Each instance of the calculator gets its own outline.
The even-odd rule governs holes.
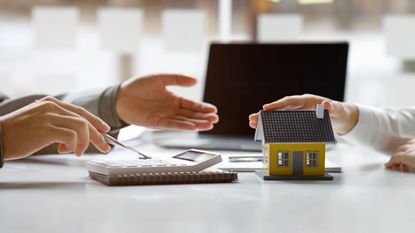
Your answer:
[[[201,150],[189,149],[165,160],[151,159],[140,159],[118,160],[109,160],[89,161],[87,164],[88,171],[105,175],[119,175],[126,174],[149,173],[183,172],[199,172],[216,164],[222,162],[221,154]]]

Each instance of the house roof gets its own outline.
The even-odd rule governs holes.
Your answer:
[[[336,143],[331,123],[327,110],[324,111],[324,117],[319,119],[316,115],[316,111],[312,110],[283,110],[279,111],[261,111],[259,117],[257,129],[255,135],[255,140],[264,140],[264,143]]]

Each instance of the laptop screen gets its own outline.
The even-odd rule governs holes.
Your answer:
[[[203,132],[205,134],[224,136],[253,137],[255,131],[248,126],[248,115],[262,109],[263,104],[271,102],[287,96],[308,93],[323,96],[335,100],[343,101],[344,97],[348,50],[348,42],[340,42],[338,43],[294,43],[260,44],[251,43],[239,44],[211,44],[210,48],[204,95],[204,101],[217,105],[220,121],[211,131]]]

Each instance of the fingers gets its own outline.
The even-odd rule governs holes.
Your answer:
[[[211,122],[207,120],[199,119],[191,119],[184,117],[180,116],[176,116],[171,118],[172,119],[187,122],[188,122],[192,123],[195,127],[197,131],[206,131],[212,129],[214,124]]]
[[[160,122],[160,128],[163,128],[175,130],[183,130],[192,131],[196,131],[197,129],[196,125],[190,121],[188,121],[177,119],[166,119]]]
[[[74,131],[76,134],[76,138],[74,152],[77,156],[79,156],[84,153],[84,152],[87,148],[89,144],[89,132],[88,127],[86,122],[78,118],[70,116],[63,116],[55,114],[50,114],[48,121],[55,126],[61,128],[63,128]],[[72,148],[72,146],[71,146],[67,148]]]
[[[213,105],[208,103],[198,102],[193,101],[188,99],[182,98],[180,98],[180,102],[179,104],[181,109],[185,109],[190,110],[195,112],[208,113],[215,113],[217,112],[217,108]]]
[[[217,114],[209,113],[202,113],[189,110],[185,109],[180,109],[177,115],[187,118],[191,119],[200,120],[205,120],[213,123],[217,123],[219,120],[219,118]]]
[[[98,150],[106,154],[111,148],[106,142],[101,133],[96,130],[87,120],[74,116],[69,116],[54,114],[48,114],[48,121],[53,125],[60,128],[65,128],[71,130],[75,132],[77,136],[76,146],[74,150],[73,150],[75,154],[79,156],[85,152],[88,147],[90,141]],[[67,149],[71,147],[66,146]],[[60,149],[64,149],[62,147]]]
[[[414,157],[407,154],[407,152],[397,152],[391,157],[390,161],[385,164],[385,167],[388,169],[405,172],[414,172],[415,170],[415,159]]]
[[[263,109],[266,110],[289,109],[297,109],[303,107],[304,105],[305,99],[300,96],[288,96],[290,97],[285,97],[281,99],[271,103],[263,105]]]
[[[413,164],[413,161],[411,161],[410,157],[404,153],[400,152],[393,155],[390,160],[387,164],[388,165],[400,164],[411,165],[412,162]]]
[[[327,98],[309,94],[304,94],[302,95],[298,95],[288,96],[274,102],[267,104],[263,105],[263,109],[266,110],[285,110],[306,109],[314,109],[316,104],[319,104],[326,100],[330,100]]]
[[[183,87],[192,86],[196,84],[197,80],[191,77],[182,75],[169,74],[167,75],[162,75],[158,76],[161,80],[163,82],[164,86],[172,85],[183,86]]]
[[[252,128],[256,128],[257,126],[258,119],[259,115],[258,113],[254,113],[254,114],[249,115],[249,126]]]
[[[89,121],[92,125],[100,131],[103,132],[107,132],[111,129],[110,128],[105,122],[96,116],[84,109],[84,108],[74,105],[63,102],[53,97],[49,96],[42,99],[40,100],[43,101],[49,101],[53,103],[54,103],[62,108],[74,113],[75,113]]]
[[[74,152],[76,155],[80,155],[84,153],[88,147],[90,141],[98,150],[105,153],[109,151],[110,147],[105,141],[101,134],[89,120],[61,106],[62,103],[58,103],[60,102],[52,97],[47,99],[43,99],[42,106],[48,114],[45,115],[48,121],[56,124],[56,126],[70,129],[75,130],[78,135],[78,141]],[[107,126],[105,123],[101,124],[100,119],[87,112],[87,111],[81,108],[75,108],[75,106],[66,106],[76,111],[94,121],[96,125],[101,127],[102,130],[107,130]]]
[[[72,130],[65,128],[55,126],[51,126],[49,129],[49,133],[52,137],[53,134],[53,141],[61,144],[66,146],[64,147],[65,151],[63,152],[58,146],[58,152],[60,153],[64,153],[76,150],[78,137],[76,132]]]

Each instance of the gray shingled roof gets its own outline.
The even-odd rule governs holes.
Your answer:
[[[323,119],[317,119],[315,110],[289,110],[287,111],[261,111],[262,137],[265,143],[332,143],[336,142],[333,132],[331,122],[327,110],[325,110]]]

